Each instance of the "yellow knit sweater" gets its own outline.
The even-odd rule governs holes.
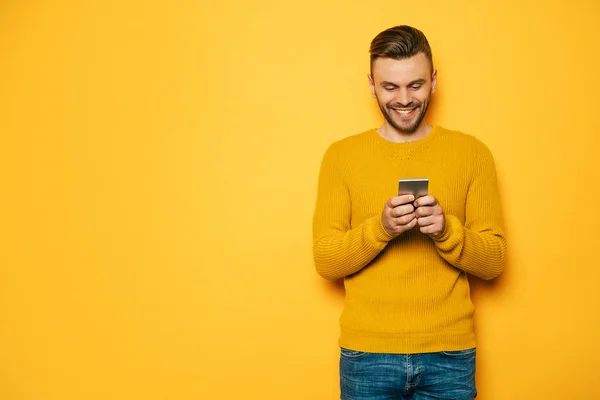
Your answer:
[[[493,158],[487,147],[472,136],[435,126],[424,139],[407,143],[396,143],[385,140],[374,129],[333,143],[325,153],[320,171],[317,200],[313,223],[314,260],[318,273],[328,280],[344,279],[346,294],[344,309],[340,319],[340,346],[353,350],[386,353],[419,353],[468,349],[475,346],[472,318],[474,312],[466,272],[488,280],[496,277],[503,268],[506,247]],[[392,240],[381,224],[381,215],[385,202],[397,194],[398,180],[403,178],[429,178],[429,193],[437,198],[444,212],[446,224],[443,235],[434,240],[420,232],[418,226]]]

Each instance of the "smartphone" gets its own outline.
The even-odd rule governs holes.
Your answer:
[[[415,196],[415,199],[428,195],[428,178],[420,178],[418,179],[400,179],[399,182],[398,195],[402,195],[411,194]]]

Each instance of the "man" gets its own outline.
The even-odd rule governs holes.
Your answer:
[[[436,74],[428,41],[422,32],[409,26],[397,26],[380,33],[371,43],[371,71],[368,83],[385,119],[381,127],[333,143],[325,153],[320,171],[317,200],[313,223],[315,266],[320,275],[330,280],[344,279],[346,299],[340,322],[340,374],[342,400],[425,399],[467,400],[475,398],[475,339],[473,329],[473,306],[470,296],[467,273],[487,280],[496,277],[503,269],[506,248],[493,158],[487,147],[474,137],[427,123],[425,118],[430,100],[436,86]],[[414,195],[398,195],[398,180],[405,178],[429,178],[428,195],[415,199]]]

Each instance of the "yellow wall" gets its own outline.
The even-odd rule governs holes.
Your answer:
[[[367,86],[369,40],[383,29],[401,23],[416,25],[430,37],[439,83],[431,121],[470,133],[487,143],[496,157],[509,241],[509,261],[503,276],[492,284],[473,282],[479,350],[477,379],[481,399],[599,399],[600,271],[598,259],[600,140],[591,119],[598,114],[600,9],[597,0],[546,1],[520,0],[489,2],[432,0],[427,2],[307,0],[293,3],[277,1],[10,1],[0,4],[0,398],[6,400],[155,399],[335,399],[338,395],[338,321],[344,290],[319,278],[312,265],[311,224],[318,170],[322,154],[331,141],[377,126],[381,121]]]

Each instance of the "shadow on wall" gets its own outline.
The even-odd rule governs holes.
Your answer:
[[[477,305],[478,299],[488,295],[499,298],[505,294],[510,286],[509,284],[512,274],[512,265],[510,244],[511,240],[510,227],[509,228],[505,222],[504,231],[505,236],[507,239],[507,251],[505,257],[505,265],[502,273],[497,277],[489,282],[473,276],[469,276],[469,280],[471,289],[471,297],[475,305],[477,314]],[[499,197],[503,211],[506,212],[506,208],[503,193],[502,177],[500,172],[498,172]],[[475,318],[475,333],[477,333],[477,318]]]
[[[319,283],[323,290],[332,301],[333,302],[338,303],[341,307],[343,304],[345,296],[345,291],[344,282],[343,278],[333,281],[328,281],[322,278],[322,277],[315,273],[316,278],[315,279],[319,281]]]

